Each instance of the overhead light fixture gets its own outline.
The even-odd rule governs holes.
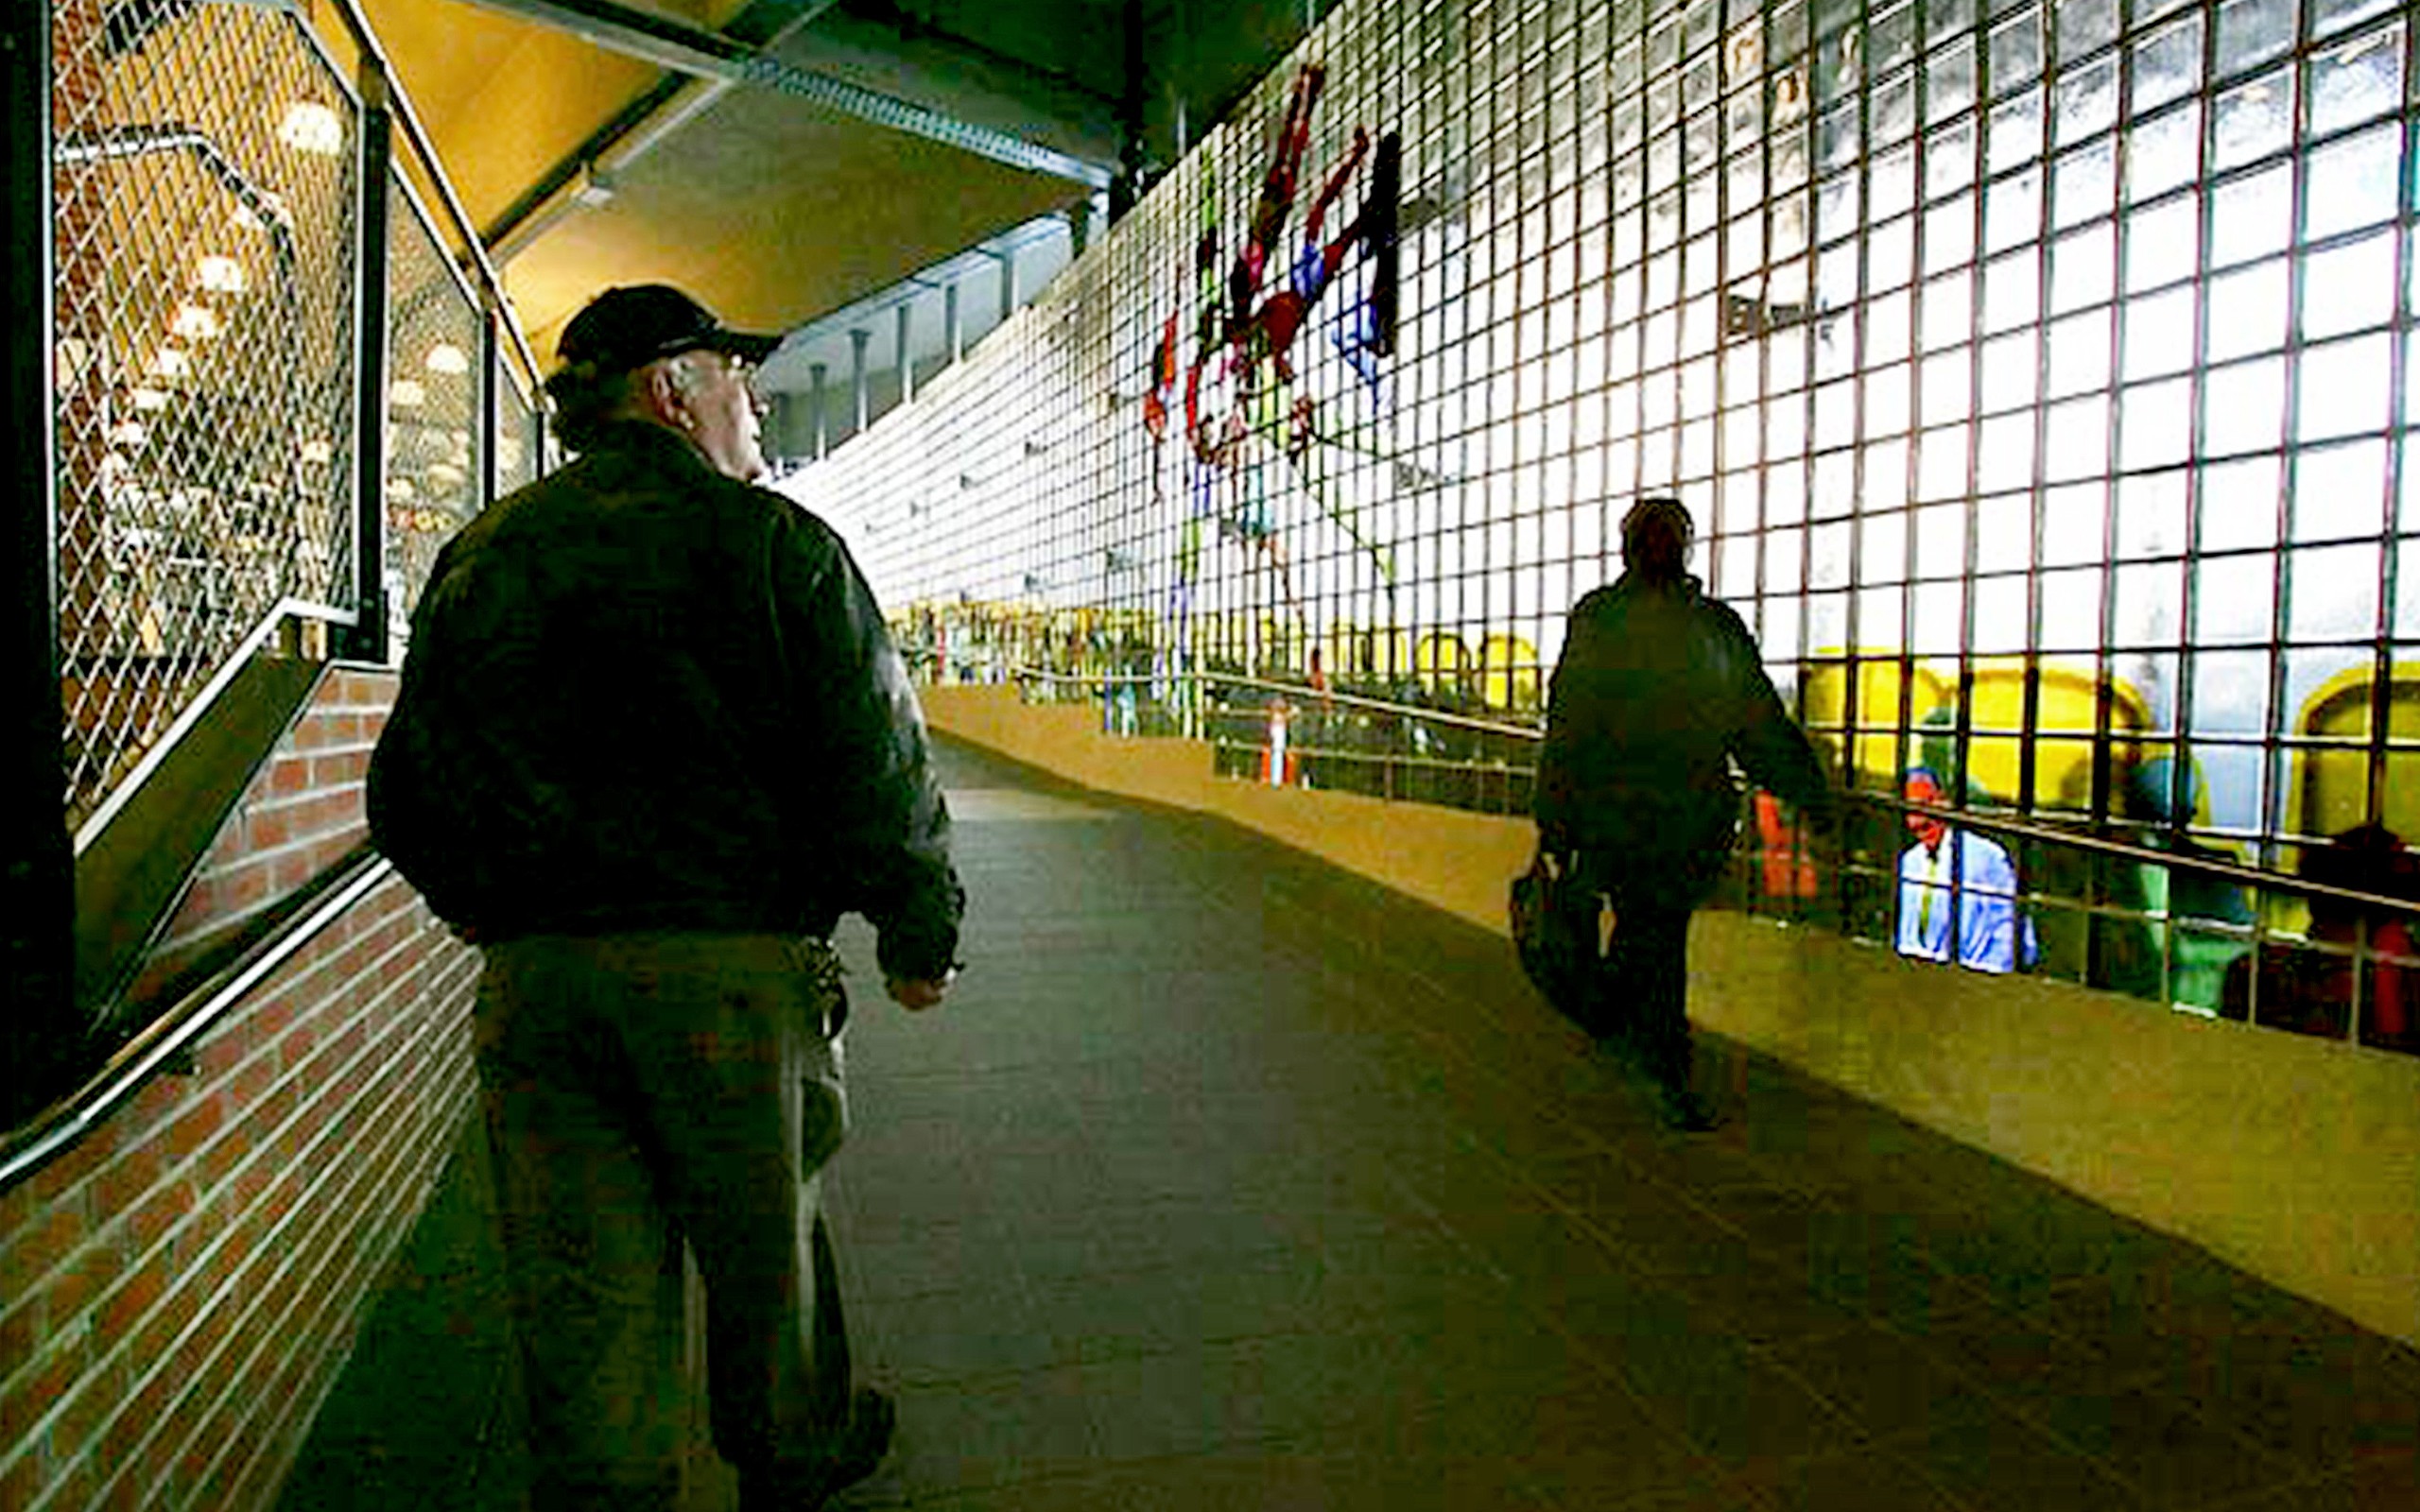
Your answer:
[[[194,281],[197,287],[212,293],[237,294],[244,293],[248,285],[248,279],[242,265],[233,258],[225,255],[210,254],[199,258],[196,266]]]
[[[180,337],[191,341],[201,341],[214,338],[220,334],[222,327],[216,313],[204,306],[188,302],[180,306],[171,322],[171,331]]]
[[[415,379],[405,378],[396,380],[390,387],[389,393],[390,405],[399,408],[418,408],[425,403],[426,393],[424,386]]]
[[[452,376],[466,374],[471,365],[468,356],[462,349],[447,341],[440,340],[429,349],[424,358],[424,367],[431,372]]]
[[[297,101],[288,107],[278,128],[279,140],[299,151],[328,157],[339,156],[344,146],[343,124],[330,108],[319,101]]]

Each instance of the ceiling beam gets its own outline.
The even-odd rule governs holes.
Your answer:
[[[1071,180],[1097,190],[1109,184],[1114,165],[1090,161],[819,72],[797,67],[732,37],[692,26],[610,0],[471,0],[475,4],[572,34],[603,49],[636,58],[691,77],[773,90],[886,128],[910,133],[1011,166]],[[518,227],[503,227],[494,239],[510,237]],[[803,13],[810,17],[823,8],[812,5]]]

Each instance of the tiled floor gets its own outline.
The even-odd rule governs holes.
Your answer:
[[[901,1402],[895,1455],[845,1506],[951,1509],[1573,1509],[2069,1512],[2420,1508],[2420,1357],[2034,1178],[1760,1059],[1709,1042],[1702,1069],[1730,1122],[1710,1137],[1665,1132],[1643,1091],[1537,1004],[1498,938],[1219,823],[1113,803],[952,748],[945,755],[971,905],[966,975],[942,1013],[911,1019],[881,1000],[862,931],[844,938],[859,987],[850,1045],[856,1132],[833,1178],[862,1359]],[[292,1508],[510,1508],[523,1488],[477,1142],[460,1151],[288,1488]],[[693,1512],[728,1505],[728,1480],[704,1466]]]

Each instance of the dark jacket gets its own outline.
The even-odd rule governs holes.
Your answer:
[[[444,546],[417,609],[398,700],[378,745],[369,776],[369,815],[375,841],[439,916],[492,940],[527,934],[709,929],[827,934],[842,912],[861,912],[878,927],[881,966],[892,976],[937,979],[952,965],[963,896],[947,855],[948,820],[918,707],[872,594],[842,543],[821,522],[777,494],[721,477],[676,433],[636,422],[614,426],[578,461],[495,504]]]
[[[1625,868],[1681,868],[1692,890],[1711,883],[1731,845],[1740,807],[1733,761],[1755,782],[1828,818],[1829,784],[1806,737],[1782,707],[1750,633],[1734,610],[1703,594],[1695,577],[1662,586],[1630,575],[1586,594],[1573,610],[1552,683],[1533,811],[1547,847],[1599,852]]]

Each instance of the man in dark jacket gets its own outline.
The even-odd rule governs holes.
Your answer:
[[[1691,1087],[1691,1035],[1685,1014],[1685,951],[1689,917],[1720,878],[1734,838],[1741,799],[1731,767],[1735,760],[1752,780],[1829,823],[1830,786],[1805,736],[1782,708],[1751,634],[1735,611],[1705,594],[1685,569],[1693,527],[1685,508],[1672,499],[1650,498],[1632,508],[1622,524],[1625,575],[1575,605],[1552,682],[1534,806],[1543,846],[1574,870],[1592,954],[1599,909],[1609,904],[1615,924],[1582,1007],[1595,1033],[1628,1042],[1660,1088],[1668,1123],[1686,1129],[1712,1127],[1713,1114]]]
[[[475,1024],[542,1507],[671,1507],[680,1482],[683,1244],[695,1254],[706,1288],[709,1392],[716,1446],[739,1470],[743,1508],[810,1507],[873,1469],[888,1446],[892,1412],[879,1393],[854,1389],[817,1174],[843,1137],[838,1035],[846,1010],[827,936],[843,911],[872,919],[890,994],[911,1011],[939,1004],[953,973],[962,894],[947,853],[948,821],[918,707],[869,590],[842,544],[821,521],[751,481],[764,472],[750,370],[779,339],[732,332],[681,291],[653,284],[608,290],[568,323],[549,389],[576,462],[497,503],[446,544],[417,608],[402,686],[369,774],[375,840],[438,915],[484,950]]]

